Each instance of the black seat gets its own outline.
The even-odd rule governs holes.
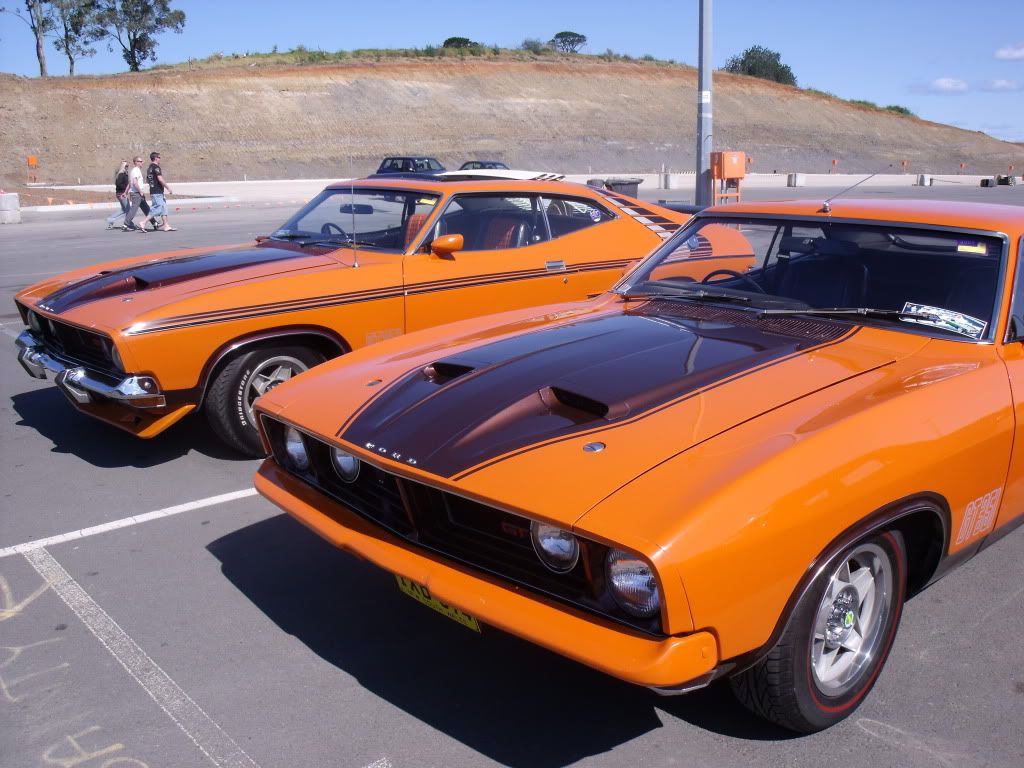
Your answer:
[[[776,291],[779,296],[796,299],[814,307],[851,307],[860,306],[867,291],[868,275],[866,267],[860,262],[841,257],[829,257],[811,256],[791,260],[779,276],[779,284]]]
[[[990,321],[993,307],[998,274],[995,265],[987,264],[968,267],[957,274],[946,296],[945,308],[982,320]]]

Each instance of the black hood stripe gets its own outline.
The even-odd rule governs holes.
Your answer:
[[[601,433],[608,430],[643,420],[692,398],[753,374],[802,356],[817,352],[825,348],[845,342],[854,336],[862,328],[858,326],[853,328],[844,336],[836,340],[803,350],[759,366],[754,367],[718,381],[705,387],[691,391],[674,400],[663,403],[659,406],[638,414],[634,417],[612,424],[604,424],[594,428],[536,443],[494,458],[470,468],[460,474],[452,476],[452,480],[460,480],[505,460],[557,443]]]
[[[372,398],[338,430],[339,437],[365,448],[368,444],[415,459],[417,467],[441,476],[459,479],[514,454],[640,420],[699,394],[802,355],[846,340],[858,330],[844,323],[788,318],[782,323],[737,309],[656,301],[622,312],[591,316],[495,341],[464,351],[412,371]]]
[[[197,255],[174,257],[103,272],[58,289],[39,302],[40,308],[58,315],[71,309],[102,299],[175,284],[252,266],[287,260],[305,258],[311,255],[286,248],[259,246],[250,249],[235,251],[216,251]]]

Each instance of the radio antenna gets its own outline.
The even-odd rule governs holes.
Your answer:
[[[863,179],[833,195],[824,201],[822,207],[819,211],[821,213],[831,213],[831,207],[830,203],[837,198],[877,175],[880,172],[874,172]]]
[[[356,232],[355,198],[354,195],[354,181],[350,181],[350,193],[351,197],[350,208],[352,220],[352,228],[350,234],[350,239],[353,252],[353,268],[359,268]]]

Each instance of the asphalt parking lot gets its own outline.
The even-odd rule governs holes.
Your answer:
[[[7,364],[0,367],[0,471],[0,766],[217,766],[397,768],[427,766],[821,766],[1020,767],[1024,758],[1024,529],[1013,533],[908,603],[892,655],[873,692],[851,719],[825,733],[800,738],[765,724],[735,705],[722,684],[684,697],[660,698],[488,628],[478,636],[400,594],[391,576],[335,550],[250,491],[256,461],[240,459],[221,446],[199,417],[186,420],[158,439],[143,442],[77,414],[51,383],[30,379],[16,362],[13,339],[21,328],[11,297],[25,285],[76,266],[163,249],[245,242],[283,222],[295,207],[287,202],[185,211],[174,219],[178,232],[138,234],[103,230],[104,212],[25,213],[25,224],[0,227],[0,322]],[[957,197],[1024,205],[1024,187],[949,191],[932,187],[870,190],[871,196]],[[763,190],[750,197],[779,197],[779,190]]]

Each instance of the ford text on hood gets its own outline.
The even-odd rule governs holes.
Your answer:
[[[743,704],[792,731],[818,731],[851,714],[875,683],[895,636],[905,599],[1024,520],[1024,464],[1016,414],[1024,409],[1023,311],[1013,298],[1024,220],[1015,207],[837,201],[728,206],[703,212],[600,299],[466,322],[397,339],[333,362],[267,393],[256,405],[268,457],[255,478],[259,491],[333,543],[394,572],[401,591],[468,627],[495,626],[623,679],[668,693],[686,692],[726,676]]]
[[[201,406],[221,439],[241,452],[262,455],[253,415],[254,400],[280,383],[325,360],[412,330],[495,311],[577,299],[608,289],[629,264],[652,250],[677,228],[684,216],[609,192],[559,182],[391,178],[332,185],[269,236],[248,247],[173,252],[103,264],[64,274],[25,289],[15,298],[26,329],[18,340],[19,360],[30,376],[51,377],[77,409],[139,436],[152,438]]]

